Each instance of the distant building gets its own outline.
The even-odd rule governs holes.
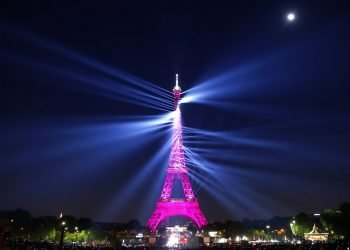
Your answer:
[[[304,237],[306,240],[317,241],[326,241],[328,238],[328,233],[322,233],[318,231],[315,224],[314,223],[312,231],[308,233],[306,233],[305,232]]]

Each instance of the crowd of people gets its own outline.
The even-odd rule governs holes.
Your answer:
[[[247,250],[280,250],[278,249],[285,250],[350,250],[350,241],[344,240],[338,240],[340,241],[324,242],[310,242],[306,241],[299,244],[287,243],[274,243],[268,244],[270,243],[253,244],[239,245],[239,244],[231,246],[215,246],[214,249],[220,249]],[[209,247],[205,247],[208,249],[212,249],[214,248]]]
[[[245,250],[275,250],[279,249],[288,250],[350,250],[350,241],[346,240],[338,240],[340,241],[324,242],[302,242],[301,244],[283,243],[265,244],[267,243],[253,244],[244,244],[224,245],[224,244],[213,246],[203,246],[196,249],[222,249]],[[85,246],[77,245],[73,244],[60,246],[59,244],[50,243],[44,242],[21,242],[8,241],[4,245],[0,247],[0,250],[105,250],[124,249],[128,249],[127,247],[119,246],[100,245],[92,246]],[[165,247],[144,246],[142,247],[135,247],[132,249],[169,249]],[[187,249],[189,248],[183,247],[180,249]]]
[[[114,247],[105,245],[100,245],[94,246],[70,244],[63,244],[65,245],[61,246],[58,244],[46,242],[42,242],[20,241],[9,241],[4,244],[4,245],[0,250],[63,250],[68,250],[72,249],[81,250],[109,250],[118,249],[118,247]]]

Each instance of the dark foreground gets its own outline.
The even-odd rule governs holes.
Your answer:
[[[216,246],[195,248],[198,249],[225,249],[260,250],[269,249],[300,250],[350,250],[350,241],[343,240],[342,241],[338,241],[323,243],[311,243],[293,244],[287,243],[263,244],[252,245],[250,244],[246,245]],[[4,245],[0,246],[0,250],[8,250],[12,249],[25,250],[61,250],[60,246],[57,244],[46,243],[26,242],[8,242]],[[164,247],[137,247],[131,248],[123,247],[101,246],[82,246],[66,245],[62,247],[65,250],[75,249],[76,250],[103,250],[126,249],[169,249]],[[171,248],[174,249],[191,249],[189,248]]]

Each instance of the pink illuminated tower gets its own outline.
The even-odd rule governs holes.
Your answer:
[[[154,233],[159,225],[159,223],[172,216],[182,216],[186,217],[194,222],[198,228],[200,228],[207,224],[207,220],[199,208],[199,204],[193,192],[188,174],[188,170],[186,166],[182,136],[182,131],[181,114],[179,102],[181,91],[178,82],[178,74],[176,74],[176,84],[173,90],[175,109],[175,114],[173,122],[172,141],[169,166],[168,166],[166,178],[164,186],[162,190],[160,198],[156,204],[156,208],[148,222],[148,226]],[[177,179],[181,181],[184,195],[184,198],[173,198],[171,197],[174,181]]]

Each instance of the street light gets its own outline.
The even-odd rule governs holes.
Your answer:
[[[320,217],[320,213],[315,213],[313,214],[314,216],[314,225],[320,224],[319,223]]]
[[[295,234],[295,232],[294,227],[296,223],[296,222],[294,219],[290,224],[291,230],[293,234],[294,236]]]
[[[65,221],[62,221],[61,224],[60,240],[60,249],[63,249],[64,231],[64,230],[69,228],[65,227],[66,223]]]
[[[269,239],[270,232],[269,228],[270,230],[270,225],[266,225],[266,233],[268,238],[266,239]]]

